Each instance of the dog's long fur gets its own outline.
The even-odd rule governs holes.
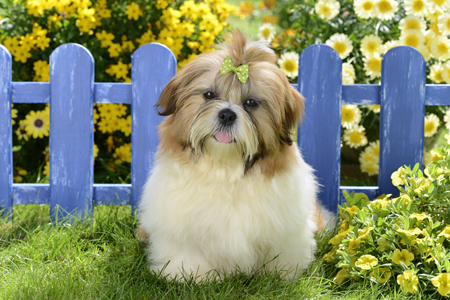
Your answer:
[[[166,86],[157,105],[160,115],[166,116],[159,129],[161,141],[156,156],[156,161],[141,198],[139,223],[149,238],[148,256],[150,268],[173,276],[193,272],[201,276],[212,270],[231,272],[237,269],[249,273],[263,266],[288,270],[302,270],[313,260],[316,244],[314,237],[318,222],[324,223],[319,215],[316,197],[318,186],[311,167],[305,163],[289,132],[300,121],[303,111],[303,97],[291,87],[285,76],[276,65],[277,56],[262,42],[249,42],[240,31],[236,31],[226,37],[227,41],[218,51],[201,55],[194,61],[186,65]],[[249,80],[243,85],[234,73],[220,75],[219,70],[226,56],[230,56],[235,65],[249,64]],[[218,115],[225,109],[233,111],[237,117],[231,126],[220,123]],[[224,132],[233,139],[230,143],[218,142],[217,132]],[[206,99],[206,92],[214,92],[215,99]],[[257,106],[249,106],[249,99],[256,100]]]

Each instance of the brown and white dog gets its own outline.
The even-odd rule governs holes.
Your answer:
[[[188,64],[168,83],[157,104],[159,114],[166,117],[159,128],[160,140],[154,167],[146,184],[141,198],[139,220],[141,228],[147,235],[149,244],[148,257],[151,269],[173,277],[193,273],[202,277],[211,270],[222,272],[233,272],[237,268],[244,272],[250,273],[264,266],[286,271],[301,271],[313,261],[316,245],[314,234],[324,222],[319,216],[317,197],[318,187],[311,167],[304,162],[298,148],[293,142],[290,131],[301,119],[304,107],[303,98],[289,83],[286,77],[276,65],[277,57],[265,43],[248,41],[239,30],[226,36],[227,43],[221,46],[220,50],[202,55]],[[243,84],[234,72],[221,75],[219,70],[228,55],[235,66],[248,64],[248,80]]]

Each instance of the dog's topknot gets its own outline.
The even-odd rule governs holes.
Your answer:
[[[247,64],[251,64],[253,62],[267,62],[275,64],[278,58],[274,51],[270,48],[268,44],[262,41],[251,42],[240,30],[233,30],[225,35],[225,43],[219,46],[222,50],[226,50],[233,61],[235,65]]]

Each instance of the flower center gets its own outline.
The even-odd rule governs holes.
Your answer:
[[[265,28],[261,33],[264,38],[267,39],[270,37],[271,33],[271,32],[270,28]]]
[[[359,132],[357,131],[353,131],[349,136],[349,141],[354,144],[360,144],[363,139],[363,135]]]
[[[373,52],[372,53],[377,51],[378,47],[378,44],[375,42],[369,42],[366,47],[366,48],[369,52]]]
[[[38,128],[41,128],[43,125],[44,124],[42,120],[38,119],[36,119],[34,123],[34,126]]]
[[[438,44],[437,49],[438,47],[438,52],[441,54],[447,54],[449,50],[448,45],[444,42],[442,42]]]
[[[420,23],[416,20],[409,20],[405,25],[405,30],[412,29],[420,30]]]
[[[411,46],[415,48],[418,46],[419,46],[419,40],[417,36],[415,35],[408,35],[405,39],[405,43],[406,45]]]
[[[435,129],[435,125],[434,122],[426,122],[425,127],[425,131],[427,132],[431,132]]]
[[[382,13],[386,13],[391,11],[392,10],[392,6],[390,2],[386,0],[382,0],[377,3],[378,10]]]
[[[355,112],[353,110],[349,109],[345,109],[342,113],[342,117],[343,121],[348,122],[352,122],[354,120],[355,116]]]
[[[366,11],[371,11],[373,9],[374,5],[372,1],[367,1],[363,3],[362,8]]]
[[[291,72],[295,72],[296,68],[296,64],[291,60],[286,60],[283,64],[283,68],[288,72],[293,73]]]
[[[368,63],[368,68],[371,70],[375,72],[381,72],[381,59],[376,57],[371,59],[370,59]]]
[[[412,6],[415,11],[418,12],[422,11],[424,8],[424,2],[421,0],[417,0],[419,1],[414,1]]]
[[[333,47],[339,54],[343,54],[347,49],[347,47],[345,43],[343,42],[336,42],[333,46]]]

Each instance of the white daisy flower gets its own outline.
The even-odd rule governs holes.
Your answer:
[[[356,78],[355,70],[352,64],[348,63],[343,63],[342,66],[342,78],[343,84],[354,84],[354,82]]]
[[[410,14],[412,15],[408,15],[400,21],[399,25],[399,29],[402,31],[410,29],[415,29],[424,32],[426,31],[426,24],[425,20],[417,16]]]
[[[362,172],[366,173],[370,176],[377,175],[379,174],[379,164],[377,163],[373,163],[365,162],[360,164],[360,168]]]
[[[438,20],[439,16],[443,14],[445,12],[441,9],[437,8],[433,9],[428,9],[425,15],[426,20],[430,22],[431,23],[436,23]],[[429,24],[432,25],[434,24]]]
[[[431,53],[434,57],[440,61],[445,61],[449,59],[450,57],[450,41],[447,37],[441,36],[436,36],[436,38],[431,41],[430,44],[430,49]]]
[[[430,73],[428,77],[431,80],[436,83],[440,83],[444,82],[443,75],[442,77],[443,71],[443,66],[441,63],[437,63],[435,64],[430,66]]]
[[[354,9],[357,16],[362,19],[367,19],[373,17],[374,17],[375,9],[375,0],[354,0]]]
[[[259,29],[258,36],[260,39],[266,42],[270,43],[274,37],[276,33],[275,27],[272,24],[268,23],[264,23]]]
[[[422,17],[426,15],[430,6],[427,0],[404,0],[404,5],[405,11],[407,15],[412,14],[419,17]]]
[[[345,59],[351,52],[353,50],[353,46],[351,41],[347,35],[337,33],[333,35],[326,41],[326,44],[336,50],[341,58],[341,59]]]
[[[380,109],[380,105],[366,105],[367,108],[375,113],[380,113],[381,107]]]
[[[328,20],[332,19],[338,15],[339,13],[340,8],[340,4],[338,1],[334,0],[320,0],[316,3],[315,7],[315,11],[319,16],[320,18]]]
[[[443,14],[438,17],[438,28],[441,33],[446,36],[450,34],[450,13],[448,12]]]
[[[394,0],[377,0],[376,3],[376,12],[375,16],[382,20],[391,20],[395,14],[398,10],[398,2]]]
[[[444,119],[445,125],[447,129],[450,129],[450,110],[449,108],[446,112],[445,116],[444,114]]]
[[[429,4],[431,4],[432,11],[438,9],[443,11],[447,11],[450,7],[450,1],[448,0],[429,0]]]
[[[381,77],[381,67],[382,59],[380,55],[376,54],[371,57],[364,57],[363,59],[364,63],[364,67],[365,73],[366,75],[371,77],[372,79]]]
[[[382,42],[381,38],[375,35],[371,34],[364,37],[361,41],[361,46],[360,50],[364,56],[372,56],[375,54],[381,54],[382,52]]]
[[[351,128],[344,131],[344,135],[343,137],[346,144],[352,148],[358,148],[366,145],[368,141],[365,135],[365,129],[363,126],[359,125],[355,125],[355,126]]]
[[[424,133],[425,137],[431,137],[435,134],[436,134],[440,122],[438,117],[434,114],[430,114],[426,116],[425,115]]]
[[[413,29],[409,29],[402,32],[399,42],[403,45],[410,46],[417,48],[425,43],[425,38],[424,33],[419,30]]]
[[[421,53],[424,58],[424,59],[427,63],[431,58],[431,53],[425,44],[421,44],[415,49],[417,50]]]
[[[342,127],[347,128],[347,129],[351,128],[359,123],[361,119],[361,112],[357,105],[342,105],[341,123]]]
[[[377,142],[373,142],[360,153],[359,159],[361,171],[369,174],[370,175],[376,175],[378,174],[379,166],[379,141],[375,141]]]
[[[282,54],[280,60],[279,58],[278,63],[281,69],[286,75],[287,76],[293,79],[297,77],[298,76],[298,72],[299,54],[294,52],[287,52],[283,54]]]
[[[445,83],[450,84],[450,61],[449,61],[442,65],[441,77]]]
[[[383,46],[383,54],[385,54],[391,49],[395,47],[400,45],[399,41],[391,40],[393,41],[390,41],[386,42]]]

